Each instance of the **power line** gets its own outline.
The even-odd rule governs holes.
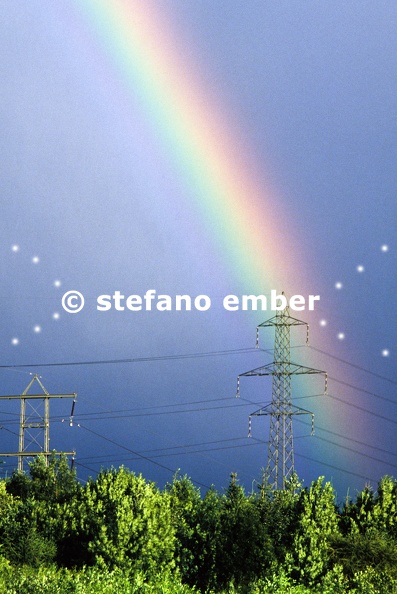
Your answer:
[[[364,453],[347,446],[342,445],[337,443],[333,441],[317,435],[314,435],[314,439],[317,439],[326,443],[328,443],[334,445],[343,449],[344,450],[363,456],[376,462],[378,462],[386,464],[395,468],[397,468],[397,465],[380,459],[370,455]]]
[[[58,363],[27,365],[16,365],[14,366],[2,365],[0,367],[4,369],[26,367],[47,367],[81,365],[93,365],[127,363],[137,363],[151,361],[169,360],[204,357],[227,355],[252,352],[259,349],[250,348],[246,349],[239,349],[177,355],[173,355],[154,357],[143,357],[127,359],[116,359],[101,361],[81,361],[70,363]],[[376,373],[314,347],[308,347],[356,369],[393,384],[397,384],[394,380]],[[330,378],[337,383],[357,391],[388,402],[397,405],[396,401],[335,378]],[[328,395],[330,397],[356,409],[383,420],[387,420],[393,424],[397,424],[395,421],[371,411],[358,405],[350,403],[337,396]],[[194,412],[227,408],[231,408],[231,406],[203,407],[198,409],[169,411],[167,410],[156,413],[145,413],[150,415],[163,414],[176,414],[180,412]],[[206,401],[198,401],[191,403],[180,403],[173,405],[161,405],[131,410],[148,410],[158,408],[167,408],[177,406],[189,406],[202,403],[225,400],[229,398],[222,399],[214,399]],[[339,437],[382,452],[390,455],[394,455],[393,453],[338,434],[318,427],[319,430],[326,431]],[[88,419],[89,415],[96,414],[111,414],[114,412],[125,412],[121,410],[119,411],[106,411],[106,413],[86,413],[87,420],[100,420],[102,417]],[[317,437],[338,447],[344,447],[339,444],[323,438]],[[344,472],[348,471],[328,464],[328,466]],[[262,352],[271,353],[273,349],[260,349]],[[360,452],[355,451],[351,448],[347,448],[353,452],[362,455]],[[361,475],[354,473],[349,473],[364,478],[366,478]],[[132,417],[137,416],[143,416],[140,414],[133,414]],[[111,418],[121,418],[117,416],[111,416],[107,418]],[[305,396],[304,398],[309,398],[315,396]],[[7,421],[7,425],[13,422]],[[6,430],[12,433],[10,430],[3,427]],[[191,453],[195,452],[186,452],[186,454]],[[139,453],[135,454],[142,457]],[[105,439],[109,439],[102,436]]]
[[[230,402],[230,397],[223,397],[221,398],[209,399],[178,403],[172,403],[160,405],[156,405],[144,407],[137,407],[130,409],[125,409],[107,410],[96,413],[82,413],[78,416],[81,418],[93,415],[112,415],[116,413],[122,413],[124,417],[124,415],[129,412],[136,411],[141,412],[154,409],[161,408],[171,408],[179,406],[192,406],[190,405],[209,403],[221,401],[226,401]],[[172,414],[176,411],[164,411],[164,414]],[[107,416],[105,418],[113,418]]]
[[[166,360],[173,360],[217,356],[221,356],[259,351],[264,352],[269,354],[273,354],[274,349],[266,349],[254,347],[248,347],[244,348],[184,354],[155,356],[117,359],[94,360],[67,362],[43,363],[20,364],[8,365],[0,365],[0,369],[10,370],[37,367],[52,367],[73,366],[96,365],[121,364],[146,362]],[[343,363],[351,367],[393,384],[397,386],[397,381],[377,373],[325,351],[309,345],[293,345],[290,349],[303,348],[309,348],[326,356]]]
[[[77,426],[111,443],[116,446],[126,450],[127,451],[132,453],[137,456],[170,472],[174,475],[177,469],[172,469],[162,464],[155,461],[150,458],[131,449],[107,437],[84,426],[78,423]],[[210,487],[200,482],[196,481],[192,479],[192,481],[199,485],[209,489]]]
[[[380,379],[387,381],[397,386],[397,381],[377,373],[358,365],[344,359],[338,357],[327,352],[317,348],[310,345],[306,345],[312,350],[318,352],[327,356],[333,359],[343,363],[351,367],[359,370],[369,374]]]
[[[121,413],[123,417],[128,418],[143,416],[151,416],[173,414],[191,412],[197,412],[209,410],[214,410],[226,408],[234,408],[241,405],[232,405],[213,407],[205,407],[188,410],[183,410],[165,411],[150,413],[145,413],[142,411],[152,410],[158,408],[170,408],[178,406],[190,406],[196,404],[207,403],[230,400],[229,397],[210,399],[162,405],[156,405],[149,407],[135,408],[131,409],[107,410],[96,413],[80,413],[79,418],[85,417],[88,420],[99,420],[103,419],[99,415],[107,415],[106,419],[115,418],[113,419],[122,418],[113,413]],[[334,381],[359,392],[391,403],[396,405],[397,401],[342,381],[332,377],[329,378]],[[335,399],[349,406],[357,408],[375,416],[380,416],[375,413],[369,410],[349,402],[341,398],[328,393],[327,396]],[[306,396],[298,397],[295,399],[306,399],[324,395],[322,394],[315,394]],[[245,398],[240,398],[248,403],[254,404],[256,403]],[[5,414],[15,416],[19,416],[15,413],[2,412],[1,414]],[[124,413],[135,410],[139,412],[128,415]],[[53,420],[59,420],[63,417],[54,415]],[[8,421],[3,421],[10,425],[16,423],[16,421]],[[98,415],[96,419],[92,418],[88,419],[88,417],[93,417],[93,415]]]
[[[320,461],[304,455],[300,454],[297,453],[297,456],[304,459],[326,466],[327,466],[333,469],[347,474],[350,476],[355,476],[359,478],[366,480],[364,481],[371,480],[376,483],[378,481],[372,477],[359,474],[352,471],[347,470],[331,464],[323,462]]]
[[[0,426],[0,429],[3,429],[8,432],[18,437],[19,437],[19,434],[3,426]]]
[[[317,436],[317,431],[321,431],[335,436],[343,439],[371,449],[395,457],[395,452],[392,452],[383,448],[380,448],[361,441],[355,439],[350,437],[347,437],[336,432],[320,427],[316,423],[316,431],[315,435]],[[310,424],[306,422],[301,419],[297,419],[297,421],[306,426],[310,427]]]
[[[246,443],[244,444],[239,444],[227,446],[200,449],[198,450],[176,452],[158,453],[150,456],[150,460],[157,458],[165,458],[175,456],[199,454],[206,452],[224,451],[238,448],[251,447],[258,444],[254,443]],[[138,457],[130,458],[125,458],[125,460],[138,460],[141,458],[143,453],[158,452],[162,450],[157,449],[155,450],[144,450],[144,452],[140,453]],[[99,459],[102,460],[102,456],[98,456]],[[249,439],[247,438],[240,438],[243,439]],[[91,457],[90,460],[94,460]]]
[[[78,426],[95,435],[125,450],[134,454],[138,458],[130,458],[127,460],[144,459],[162,468],[174,473],[174,470],[164,465],[154,461],[152,458],[165,457],[172,455],[176,455],[200,453],[204,451],[222,450],[240,447],[239,445],[214,448],[203,450],[197,450],[189,452],[178,452],[167,454],[162,454],[150,457],[126,447],[107,437],[99,433],[79,424]],[[375,482],[373,478],[349,471],[334,465],[319,461],[304,455],[297,454],[297,456],[329,467],[342,472],[350,474],[366,480],[369,478]],[[366,455],[357,451],[327,439],[316,436],[320,440],[324,441],[348,451],[351,451],[360,455]],[[169,449],[192,447],[198,447],[202,445],[206,445],[218,442],[204,442],[201,444],[194,444],[182,446],[175,446]],[[81,463],[76,461],[79,466],[93,472],[97,471]],[[258,444],[267,444],[268,442],[254,438],[254,441]],[[192,479],[195,483],[207,488],[209,486]],[[343,436],[339,436],[349,441],[357,441]],[[330,433],[335,433],[319,427],[318,430],[326,431]],[[380,462],[385,462],[372,457],[370,458]],[[245,438],[235,438],[233,439],[240,440]],[[218,440],[219,442],[232,440]],[[149,450],[148,452],[154,452],[157,450]],[[373,447],[366,444],[362,444],[368,447]],[[391,455],[391,452],[383,451]],[[251,444],[244,444],[245,447]],[[303,421],[299,421],[306,425]]]
[[[344,469],[331,464],[320,461],[302,454],[296,453],[296,456],[322,465],[327,466],[336,470],[346,473],[346,474],[367,480],[369,479],[374,481],[375,482],[377,481],[371,477],[367,476],[361,475],[357,473],[350,471]],[[265,442],[256,438],[252,438],[261,443],[267,443]]]
[[[99,360],[94,361],[90,360],[86,361],[64,362],[48,363],[23,364],[7,365],[0,365],[0,369],[10,369],[48,367],[79,366],[94,365],[122,364],[147,362],[169,360],[173,360],[199,358],[215,356],[221,356],[251,352],[257,350],[253,347],[237,349],[213,351],[207,352],[194,353],[174,355],[168,355],[145,357],[119,359]]]
[[[31,364],[0,365],[0,369],[13,369],[39,367],[53,367],[74,366],[97,365],[120,364],[136,363],[157,361],[170,360],[178,360],[237,354],[259,351],[272,354],[275,349],[266,349],[260,348],[249,347],[237,349],[204,352],[172,355],[167,355],[119,359],[78,361],[72,362],[41,363]],[[301,348],[305,346],[326,356],[383,380],[387,381],[397,386],[397,381],[377,373],[329,353],[325,351],[309,345],[295,345],[290,348]],[[333,381],[350,388],[390,402],[397,405],[396,401],[365,390],[361,388],[329,376]]]
[[[85,421],[95,421],[115,419],[134,418],[154,416],[161,416],[173,414],[182,414],[196,412],[201,412],[217,410],[232,409],[247,406],[246,404],[232,404],[228,405],[222,406],[202,407],[193,409],[186,409],[171,411],[163,411],[148,413],[142,412],[131,414],[123,414],[113,415],[107,414],[107,416],[91,416],[95,415],[105,414],[103,413],[88,413],[79,415],[79,418],[86,416]],[[65,417],[57,416],[52,416],[52,421],[56,420],[60,421]],[[7,421],[8,426],[9,425],[17,424],[17,421]],[[90,418],[86,417],[90,416]]]
[[[391,419],[387,417],[374,412],[367,409],[358,405],[347,402],[339,397],[335,396],[329,394],[328,397],[343,403],[344,404],[351,407],[371,415],[382,420],[385,420],[393,424],[397,424],[397,421]]]
[[[106,411],[98,413],[83,413],[79,415],[79,418],[85,417],[85,421],[92,421],[125,418],[136,418],[144,416],[160,416],[172,414],[182,414],[192,412],[203,412],[211,410],[220,410],[245,406],[249,404],[255,404],[255,402],[246,398],[240,397],[246,404],[232,404],[223,406],[205,407],[191,409],[187,409],[153,412],[152,413],[142,412],[148,409],[158,408],[157,406],[151,407],[146,407],[138,409],[122,409],[118,411],[113,411],[121,414],[115,416],[112,411]],[[331,394],[327,394],[327,398],[331,398],[351,407],[383,420],[386,420],[393,424],[397,424],[396,421],[353,403],[351,403],[337,396]],[[213,402],[217,401],[230,400],[229,398],[223,398],[219,399],[213,399],[201,401],[195,401],[192,403],[179,403],[179,406],[189,406],[192,404],[203,402]],[[18,421],[2,421],[9,425],[13,425],[18,423]],[[60,421],[64,418],[60,416],[53,416],[51,419]],[[363,390],[363,393],[368,393],[375,397],[382,398],[381,396]],[[178,404],[172,405],[158,405],[159,408],[173,406],[178,406]],[[124,414],[130,410],[142,411],[131,414]],[[304,398],[315,397],[315,395],[304,397]],[[105,417],[98,415],[107,415]]]
[[[215,448],[210,448],[199,450],[195,450],[183,452],[175,452],[165,453],[149,457],[125,447],[106,437],[86,427],[79,425],[88,431],[134,454],[137,458],[129,458],[126,460],[134,460],[142,458],[146,459],[155,463],[152,458],[166,457],[176,455],[183,455],[199,453],[210,451],[219,451],[241,447],[246,447],[251,444],[238,445]],[[203,445],[208,445],[212,443],[220,443],[224,442],[245,439],[243,438],[233,438],[225,440],[219,440],[211,442],[204,442],[196,444],[187,444],[179,446],[173,446],[169,448],[161,448],[145,451],[145,453],[153,453],[160,451],[199,447]],[[354,449],[321,437],[316,435],[317,439],[338,447],[348,450],[356,454],[362,455],[375,461],[384,463],[395,467],[395,465],[365,454]],[[394,455],[393,453],[383,449],[374,447],[354,439],[346,437],[318,426],[317,429],[335,435],[344,439],[372,449],[376,449],[389,455]],[[336,466],[324,463],[327,466],[343,472],[349,472]],[[368,478],[353,472],[351,474],[365,479]],[[172,469],[160,464],[156,464],[158,465],[172,472]],[[255,442],[267,444],[268,442],[256,439]],[[310,425],[299,419],[303,425]],[[91,471],[95,471],[92,468],[84,467]],[[93,459],[92,457],[82,459],[82,460]],[[245,399],[248,403],[252,404],[252,402]],[[80,466],[85,466],[79,462]],[[203,486],[208,486],[200,483]],[[102,458],[100,455],[98,458]],[[312,461],[319,462],[317,460]]]
[[[187,444],[149,450],[145,450],[144,453],[136,452],[111,440],[105,436],[87,428],[87,427],[79,425],[83,428],[104,439],[121,447],[134,454],[138,458],[127,458],[127,460],[134,460],[142,458],[152,461],[153,458],[167,457],[177,455],[184,455],[214,451],[221,451],[238,447],[246,447],[251,444],[248,444],[210,448],[180,452],[174,452],[164,453],[149,457],[143,455],[149,453],[164,452],[168,450],[182,449],[199,447],[207,445],[227,442],[232,441],[239,441],[246,438],[232,438],[225,440],[219,440],[208,442],[203,442],[195,444]],[[341,438],[369,448],[378,450],[389,455],[394,455],[392,452],[366,444],[357,440],[347,437],[341,435],[321,427],[317,427],[318,430],[327,432]],[[396,465],[390,464],[383,460],[365,454],[354,449],[321,437],[316,435],[317,439],[345,449],[357,454],[365,456],[378,462],[383,462],[392,466]],[[89,457],[87,458],[82,458],[82,460],[94,460],[96,457]],[[268,442],[256,439],[256,442],[267,444]],[[299,419],[302,424],[309,426],[309,424]],[[247,404],[253,404],[247,398]],[[173,469],[159,465],[171,471]],[[103,456],[98,456],[97,458],[103,459]],[[93,469],[86,467],[88,470],[93,471]],[[344,472],[348,472],[343,469],[339,469]],[[361,475],[357,475],[362,478],[366,478]],[[82,466],[85,466],[80,462],[78,463]]]
[[[179,454],[191,454],[200,453],[201,457],[216,463],[227,468],[230,472],[230,466],[226,464],[215,458],[207,456],[203,456],[202,452],[207,452],[218,450],[226,449],[230,449],[231,446],[227,447],[221,447],[209,449],[201,450],[192,450],[189,452],[179,452]],[[221,443],[225,441],[237,441],[245,438],[230,438],[226,440],[218,440],[212,443]],[[178,448],[182,448],[184,449],[190,446],[180,446],[177,444],[167,449],[172,450]],[[152,451],[164,451],[164,447],[159,449]],[[153,457],[164,457],[168,454],[163,454],[158,456]],[[154,435],[158,435],[158,434],[154,432]],[[149,433],[153,433],[151,430]],[[199,447],[197,445],[193,447]],[[106,437],[102,435],[102,437]]]
[[[359,392],[364,394],[369,395],[384,401],[389,402],[393,404],[397,404],[396,400],[391,399],[386,397],[353,385],[348,383],[341,380],[337,380],[337,379],[331,376],[329,376],[329,378],[339,384]]]
[[[153,449],[149,450],[146,450],[142,453],[150,453],[163,452],[169,450],[182,449],[189,448],[200,447],[208,445],[217,444],[233,441],[238,441],[245,440],[245,437],[241,437],[237,438],[232,438],[220,440],[215,440],[207,442],[203,442],[192,444],[187,444]],[[87,458],[79,458],[79,460],[88,460],[86,459],[92,460],[98,458],[102,459],[107,456],[91,456]]]

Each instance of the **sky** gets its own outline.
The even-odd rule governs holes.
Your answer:
[[[396,29],[397,8],[394,2],[302,2],[138,0],[20,1],[0,2],[1,134],[0,301],[2,316],[0,335],[0,395],[20,395],[36,373],[50,394],[77,394],[74,422],[69,424],[71,400],[51,401],[51,449],[76,452],[76,474],[83,482],[104,467],[125,465],[162,487],[178,471],[189,476],[204,494],[208,487],[225,488],[233,471],[248,492],[254,489],[266,464],[270,417],[253,417],[252,438],[248,438],[248,415],[272,401],[271,377],[241,377],[240,398],[235,399],[237,376],[273,361],[274,328],[261,328],[259,349],[255,348],[256,326],[273,316],[271,292],[305,296],[305,309],[289,313],[310,325],[308,346],[304,327],[291,329],[291,361],[329,374],[326,395],[323,375],[308,375],[292,379],[292,402],[315,414],[315,434],[310,436],[310,416],[294,417],[295,468],[305,487],[320,475],[332,482],[340,502],[387,474],[396,476],[397,421],[396,322],[397,266],[396,136],[397,128]],[[19,401],[0,401],[1,453],[18,450]],[[269,300],[265,311],[242,310],[242,295],[263,295]],[[76,308],[77,301],[62,297],[71,290],[84,295],[84,309],[68,313],[62,304]],[[191,310],[176,311],[176,294],[191,297]],[[230,294],[239,299],[239,309],[230,312],[222,301]],[[10,474],[18,460],[3,456],[2,475]],[[170,310],[158,310],[159,295],[167,296]],[[308,295],[321,296],[310,312]],[[98,310],[98,297],[102,296],[107,308]],[[143,298],[152,289],[153,300]]]

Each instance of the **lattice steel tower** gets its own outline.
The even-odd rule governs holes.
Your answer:
[[[20,400],[19,448],[18,452],[1,452],[0,457],[18,457],[18,471],[24,471],[24,459],[43,455],[47,466],[51,455],[58,455],[62,454],[74,456],[76,452],[59,452],[54,450],[50,450],[50,399],[58,398],[72,398],[73,400],[69,423],[72,427],[76,398],[77,394],[50,394],[43,385],[38,375],[34,375],[32,379],[22,394],[18,395],[0,396],[0,400]],[[35,382],[40,386],[42,393],[36,394],[29,393],[30,389]]]
[[[307,367],[291,362],[290,357],[290,334],[291,326],[306,325],[306,342],[308,342],[309,327],[307,323],[290,316],[288,305],[283,310],[277,311],[275,316],[259,325],[256,330],[256,345],[259,349],[259,328],[275,326],[274,357],[274,362],[238,375],[237,383],[237,396],[240,396],[240,376],[272,376],[272,402],[249,415],[249,436],[251,436],[251,417],[256,416],[270,416],[270,427],[268,447],[268,456],[265,477],[269,486],[273,489],[284,489],[286,482],[294,474],[294,454],[292,416],[297,415],[303,415],[310,414],[312,418],[312,434],[314,430],[314,414],[302,408],[293,406],[291,381],[293,375],[314,374],[323,374],[325,378],[325,393],[327,389],[327,374],[323,371]]]

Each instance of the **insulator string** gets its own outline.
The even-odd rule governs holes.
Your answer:
[[[240,396],[240,376],[238,376],[237,379],[237,383],[236,398],[239,398]]]

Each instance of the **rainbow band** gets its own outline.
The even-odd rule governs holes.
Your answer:
[[[208,240],[213,242],[228,272],[244,293],[269,294],[272,288],[289,296],[316,294],[316,287],[307,270],[308,257],[295,239],[291,221],[275,191],[246,155],[250,153],[239,134],[213,99],[212,93],[193,74],[201,69],[186,57],[186,48],[178,46],[179,35],[172,33],[172,24],[167,21],[167,15],[160,3],[151,0],[78,0],[75,10],[84,12],[85,19],[102,45],[102,51],[112,63],[127,92],[141,108],[141,115],[150,125],[164,155],[184,185],[193,217],[199,220]],[[350,414],[350,409],[339,410],[330,397],[324,397],[316,421],[324,427],[341,425],[339,419]],[[304,362],[313,367],[324,368],[315,355],[306,351]],[[340,368],[328,360],[326,370],[332,375],[341,379]],[[359,438],[361,429],[352,423],[352,434]],[[308,384],[307,393],[312,394],[317,390]],[[343,380],[348,380],[344,372]]]
[[[274,288],[289,294],[306,292],[302,286],[302,279],[297,278],[300,263],[306,261],[291,238],[291,230],[274,191],[263,187],[263,180],[244,159],[244,146],[213,100],[210,93],[197,83],[193,75],[197,68],[180,58],[186,53],[177,45],[177,37],[168,34],[160,4],[145,0],[85,0],[78,6],[83,8],[89,21],[93,23],[106,53],[112,60],[129,91],[142,107],[142,116],[149,120],[164,151],[185,187],[195,214],[201,219],[211,241],[215,241],[230,274],[237,275],[236,282],[244,284],[246,290],[262,293]]]

